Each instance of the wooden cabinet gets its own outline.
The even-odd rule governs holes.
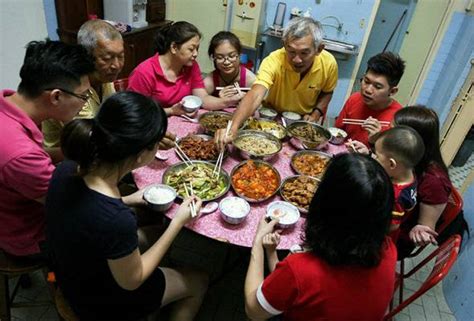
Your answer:
[[[147,7],[147,21],[150,23],[147,27],[135,29],[129,32],[122,34],[124,40],[125,54],[125,64],[118,78],[123,78],[128,77],[129,73],[141,62],[153,55],[153,42],[154,36],[157,30],[170,22],[165,20],[165,0],[148,0]],[[95,15],[99,18],[103,18],[103,0],[56,0],[56,10],[58,22],[58,34],[61,40],[68,43],[76,43],[77,35],[77,31],[84,22],[88,20],[90,15]]]

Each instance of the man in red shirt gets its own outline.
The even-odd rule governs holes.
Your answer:
[[[28,44],[23,65],[20,72],[21,81],[16,92],[12,90],[0,90],[0,249],[10,254],[18,256],[34,256],[40,252],[39,244],[44,238],[45,221],[44,206],[45,197],[54,167],[50,156],[43,148],[43,137],[40,125],[43,120],[54,119],[63,122],[68,122],[77,114],[90,96],[90,86],[88,74],[94,71],[94,62],[82,46],[68,45],[54,40],[44,42],[32,42]]]
[[[403,74],[405,67],[404,61],[396,54],[389,52],[385,52],[375,55],[369,59],[366,73],[361,80],[361,88],[359,93],[354,93],[346,102],[342,110],[336,120],[335,126],[344,130],[348,133],[348,138],[359,141],[367,145],[370,141],[370,137],[379,132],[387,129],[391,126],[380,122],[392,122],[395,112],[403,107],[395,100],[391,97],[398,92],[398,84]],[[363,120],[362,124],[345,124],[345,119],[350,119]]]

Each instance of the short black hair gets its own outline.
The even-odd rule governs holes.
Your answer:
[[[174,42],[179,47],[188,41],[196,36],[202,39],[202,35],[197,27],[190,23],[185,21],[179,21],[167,25],[159,29],[156,33],[154,39],[154,45],[155,51],[162,55],[169,51],[172,43]]]
[[[330,163],[312,200],[307,217],[303,241],[313,254],[334,266],[352,265],[366,267],[376,266],[380,262],[382,251],[388,231],[394,199],[393,187],[387,174],[381,165],[377,161],[366,155],[348,153],[335,156]]]
[[[416,105],[414,106],[408,106],[397,111],[394,117],[394,122],[396,126],[404,125],[414,129],[422,138],[425,147],[425,151],[421,160],[415,168],[417,175],[422,175],[430,165],[435,164],[440,168],[448,175],[449,175],[447,167],[442,157],[440,149],[440,136],[439,132],[440,124],[438,116],[435,111],[422,105]]]
[[[95,165],[103,163],[111,164],[120,162],[132,156],[137,155],[145,149],[152,150],[157,142],[163,138],[167,129],[167,117],[163,109],[152,99],[135,92],[124,91],[116,93],[105,100],[101,106],[99,112],[94,119],[76,119],[66,125],[63,130],[61,138],[61,147],[66,158],[79,162],[82,176],[90,171]]]
[[[384,52],[376,55],[370,58],[368,62],[367,72],[371,71],[376,74],[385,76],[388,82],[391,87],[397,86],[400,80],[403,75],[405,68],[405,61],[398,55],[394,53],[390,52]]]
[[[33,41],[27,44],[23,65],[20,71],[20,75],[21,81],[18,87],[18,92],[23,95],[30,98],[35,98],[48,88],[61,88],[72,91],[76,87],[80,85],[80,78],[91,73],[95,70],[94,61],[93,57],[89,55],[85,48],[79,45],[67,44],[57,41],[45,40],[47,41]]]
[[[392,158],[409,168],[414,168],[419,163],[423,156],[425,151],[425,146],[421,137],[417,132],[417,131],[407,126],[396,126],[398,127],[391,128],[378,134],[375,141],[381,140],[381,146],[384,152],[387,156]]]

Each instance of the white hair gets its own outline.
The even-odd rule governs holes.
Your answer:
[[[285,44],[295,39],[299,39],[312,34],[314,46],[317,49],[322,42],[323,38],[323,34],[321,24],[317,21],[312,18],[308,17],[298,17],[290,20],[288,24],[284,30],[282,38]]]

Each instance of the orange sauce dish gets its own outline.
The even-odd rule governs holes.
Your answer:
[[[236,171],[232,177],[232,182],[237,193],[251,199],[258,200],[266,198],[274,194],[279,187],[279,178],[272,168],[263,164],[257,164],[251,160],[245,164],[236,170]]]

